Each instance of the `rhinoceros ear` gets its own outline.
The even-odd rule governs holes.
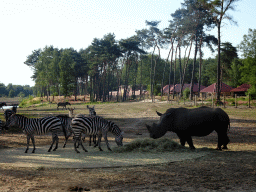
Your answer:
[[[151,131],[151,127],[150,126],[146,124],[146,126],[149,132]]]
[[[156,112],[158,116],[162,116],[162,113],[161,113],[157,111]]]

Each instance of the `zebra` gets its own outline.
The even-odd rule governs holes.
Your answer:
[[[7,121],[9,117],[13,114],[16,114],[17,110],[17,106],[13,106],[12,109],[8,109],[4,111],[4,116],[6,121]]]
[[[66,136],[65,142],[64,143],[63,148],[65,148],[66,144],[68,139],[72,134],[73,133],[71,128],[70,126],[72,119],[72,117],[65,115],[58,115],[55,117],[59,118],[62,124],[62,126],[63,126],[65,130],[67,135]]]
[[[96,106],[91,107],[90,108],[88,104],[87,107],[88,110],[89,108],[89,116],[96,116],[95,108],[94,107]],[[91,146],[91,142],[93,139],[93,143],[96,144],[96,135],[90,135],[89,138],[89,146]],[[83,142],[85,139],[85,137],[83,137]]]
[[[122,146],[123,134],[123,133],[118,126],[114,123],[103,118],[98,116],[94,116],[90,117],[80,114],[81,115],[78,115],[72,120],[71,125],[74,135],[74,146],[76,153],[81,153],[77,150],[77,146],[76,143],[78,142],[82,147],[85,152],[87,152],[87,151],[82,144],[81,137],[81,133],[85,133],[88,135],[98,135],[98,142],[96,146],[98,145],[100,151],[102,151],[100,143],[101,143],[101,140],[102,136],[103,136],[107,146],[108,150],[112,151],[111,150],[108,142],[107,135],[108,131],[115,135],[115,140],[118,146]]]
[[[6,102],[1,102],[0,105],[0,109],[1,107],[4,111],[3,106],[7,106]]]
[[[96,113],[94,107],[96,106],[91,107],[90,108],[88,104],[87,106],[87,109],[89,109],[89,115],[92,116],[96,116]]]
[[[48,151],[49,152],[50,152],[52,148],[54,143],[56,142],[56,147],[52,150],[55,151],[58,147],[58,141],[59,139],[57,133],[60,132],[64,132],[64,136],[66,137],[66,132],[64,127],[63,127],[61,122],[59,118],[52,116],[45,117],[41,118],[28,118],[24,116],[16,114],[14,114],[9,117],[7,122],[6,123],[6,127],[8,127],[16,125],[20,127],[27,136],[27,147],[25,151],[26,154],[28,152],[30,139],[32,140],[33,145],[33,149],[32,153],[36,152],[35,151],[35,142],[34,135],[43,135],[47,133],[48,132],[52,132],[52,143]]]
[[[58,111],[60,105],[61,106],[63,107],[63,110],[65,106],[65,110],[67,105],[72,105],[68,102],[60,102],[58,103],[57,104],[57,109]]]

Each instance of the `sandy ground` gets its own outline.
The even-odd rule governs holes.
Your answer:
[[[75,153],[71,140],[65,149],[60,147],[56,152],[47,153],[51,137],[45,136],[36,137],[36,153],[31,155],[31,147],[27,155],[24,153],[26,146],[26,137],[21,134],[0,134],[0,191],[117,191],[208,191],[256,191],[256,123],[255,119],[242,119],[231,116],[231,128],[228,134],[230,138],[229,150],[225,151],[216,151],[211,149],[216,148],[217,142],[217,134],[213,133],[206,137],[193,137],[194,144],[197,150],[192,152],[150,153],[129,153],[121,154],[107,151],[104,145],[103,152],[99,152],[97,148],[90,147],[85,143],[88,153],[83,152],[80,148],[80,154]],[[109,114],[108,109],[102,107],[112,107],[108,105],[101,105],[103,113],[99,107],[96,109],[102,114],[115,120],[125,132],[125,137],[124,142],[129,142],[133,139],[140,138],[148,138],[148,134],[145,128],[145,123],[149,123],[156,122],[155,111],[158,107],[146,109],[144,113],[139,113],[135,112],[127,115],[123,113],[117,114],[112,108],[113,114]],[[174,133],[168,133],[166,137],[171,138],[175,141],[179,141],[177,137]],[[211,150],[207,151],[200,150],[205,147]],[[60,144],[64,140],[60,137]],[[111,147],[115,146],[112,140]],[[59,164],[63,168],[57,168]]]
[[[57,151],[47,152],[49,146],[38,146],[35,154],[28,153],[24,153],[24,147],[20,148],[6,149],[2,150],[0,154],[0,165],[2,166],[39,168],[39,167],[52,168],[96,168],[111,167],[132,166],[167,163],[172,162],[181,161],[189,159],[198,158],[204,156],[208,154],[207,152],[171,152],[159,153],[141,152],[119,153],[108,151],[106,150],[102,152],[98,150],[98,148],[91,147],[87,147],[89,152],[85,153],[82,149],[80,153],[77,154],[74,150],[73,146],[68,146],[65,148],[59,148]]]

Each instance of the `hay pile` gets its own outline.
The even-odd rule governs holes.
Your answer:
[[[114,148],[114,151],[117,152],[121,153],[124,152],[168,152],[178,150],[186,150],[187,148],[182,146],[176,142],[172,141],[173,140],[166,138],[154,139],[148,138],[144,138],[146,139],[137,139],[127,144],[126,144],[122,147],[118,147]]]

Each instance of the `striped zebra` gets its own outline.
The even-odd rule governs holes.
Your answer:
[[[64,143],[63,148],[65,148],[66,144],[68,139],[72,134],[73,133],[71,128],[70,126],[72,119],[72,118],[66,115],[58,115],[55,117],[59,118],[65,130],[67,135],[66,136],[65,142]]]
[[[102,136],[103,136],[107,146],[108,150],[112,151],[111,150],[108,143],[107,134],[109,130],[114,136],[115,134],[115,140],[118,146],[122,146],[123,134],[123,133],[117,125],[110,121],[98,116],[94,116],[90,117],[81,114],[79,115],[78,115],[72,120],[71,125],[74,135],[74,147],[76,152],[79,153],[76,146],[77,141],[82,147],[85,152],[87,152],[87,151],[82,144],[81,138],[81,134],[84,133],[88,135],[97,135],[98,137],[98,141],[97,145],[98,145],[100,151],[102,151],[101,146],[101,140]]]
[[[0,109],[1,107],[4,111],[3,106],[7,106],[6,102],[0,102]]]
[[[17,106],[13,106],[12,109],[8,109],[4,111],[4,116],[6,121],[8,121],[8,119],[12,114],[16,114],[17,110]]]
[[[32,140],[33,146],[34,147],[32,153],[36,152],[35,151],[35,144],[34,135],[43,135],[47,133],[48,132],[52,132],[52,143],[48,151],[49,152],[50,152],[52,148],[54,143],[56,142],[56,147],[52,150],[55,151],[58,147],[58,142],[59,138],[57,133],[60,132],[64,132],[64,136],[66,137],[66,132],[64,127],[63,127],[61,122],[59,118],[52,116],[45,117],[41,118],[28,118],[24,116],[15,114],[11,115],[6,123],[6,127],[14,126],[15,125],[20,127],[27,136],[27,147],[25,151],[26,154],[28,152],[30,139]]]
[[[94,107],[96,106],[91,107],[90,108],[88,104],[87,106],[87,109],[89,109],[89,116],[96,116],[96,112]],[[89,146],[91,146],[91,143],[93,139],[93,143],[96,144],[96,135],[92,135],[94,136],[90,135],[89,138]],[[85,138],[85,136],[83,139],[84,142]]]

